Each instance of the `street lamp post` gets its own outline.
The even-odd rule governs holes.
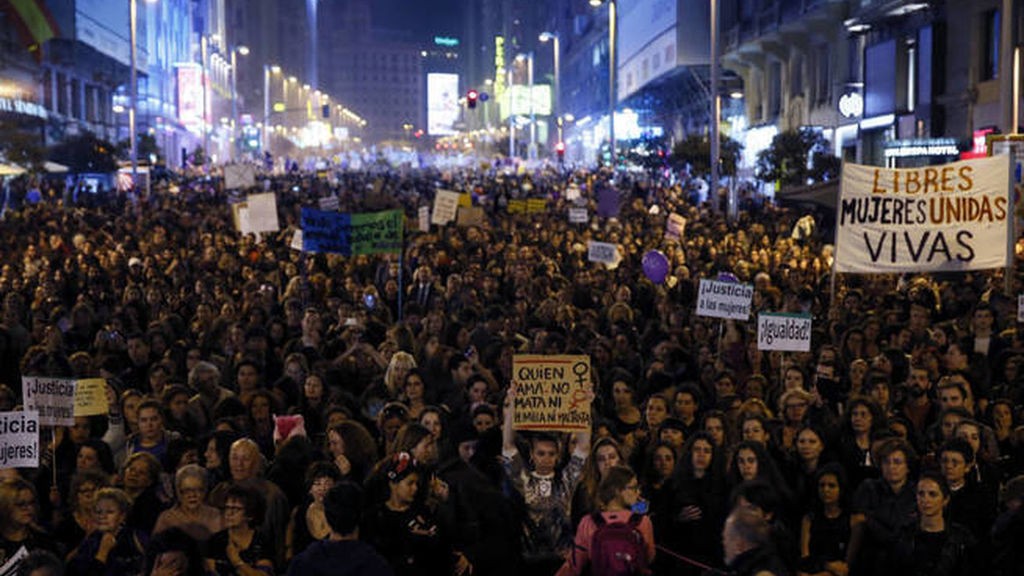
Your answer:
[[[130,34],[130,92],[129,123],[130,155],[133,187],[136,185],[138,168],[137,161],[137,137],[136,123],[138,94],[137,75],[137,0],[130,0],[129,6]],[[146,0],[151,3],[157,0]]]
[[[607,0],[608,6],[609,34],[609,137],[612,168],[616,166],[616,142],[614,122],[614,118],[617,99],[616,81],[617,69],[616,57],[617,29],[617,11],[616,0]],[[606,0],[589,0],[590,5],[596,7],[600,6]]]
[[[558,33],[544,32],[540,34],[539,40],[546,43],[549,39],[553,41],[553,73],[554,113],[557,135],[557,143],[563,142],[563,133],[560,109],[560,41]]]
[[[527,66],[527,76],[529,95],[530,117],[530,141],[528,147],[528,159],[532,160],[537,158],[536,127],[536,122],[534,100],[533,96],[534,90],[534,56],[532,51],[525,54],[521,54],[517,56],[517,60],[521,61],[525,59]]]
[[[232,141],[232,154],[237,146],[237,122],[238,118],[237,101],[237,55],[248,56],[249,50],[247,46],[241,45],[236,47],[232,48],[230,56],[231,76],[231,104],[232,108],[231,131],[233,142]]]
[[[718,201],[718,190],[720,154],[720,127],[719,122],[721,109],[720,88],[719,37],[719,23],[718,0],[710,0],[710,71],[711,97],[710,148],[711,162],[708,189],[711,195],[712,205],[717,207]],[[732,214],[732,205],[726,207],[730,215]],[[730,204],[733,198],[729,198]]]
[[[507,85],[507,96],[509,104],[509,112],[508,116],[509,128],[509,158],[511,159],[516,157],[515,148],[515,114],[512,113],[512,89],[514,78],[512,67],[509,67],[507,74],[508,78]]]
[[[274,65],[268,65],[264,64],[263,68],[264,72],[264,101],[262,143],[264,152],[269,152],[270,148],[269,142],[270,134],[270,126],[269,122],[270,114],[270,78],[271,74],[277,74],[281,72],[280,66]]]

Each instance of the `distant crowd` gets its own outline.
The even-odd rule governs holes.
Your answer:
[[[218,180],[196,179],[137,198],[67,191],[61,183],[14,181],[0,225],[0,412],[21,409],[22,377],[105,378],[109,412],[43,434],[40,468],[0,470],[0,563],[31,576],[356,574],[441,575],[699,574],[1004,576],[1024,574],[1024,333],[1017,330],[1015,298],[1024,284],[1001,271],[929,275],[841,275],[833,280],[830,218],[809,208],[782,207],[761,198],[745,198],[734,221],[699,199],[693,182],[609,171],[484,168],[354,171],[259,178],[252,190],[226,191]],[[592,366],[591,429],[571,435],[514,430],[513,357],[518,354],[588,354]],[[402,253],[347,256],[301,252],[291,245],[303,209],[334,195],[343,213],[404,209],[407,225]],[[759,350],[754,319],[759,311],[803,313],[813,317],[810,352]],[[699,280],[724,279],[754,286],[751,320],[721,320],[696,314]],[[468,193],[483,221],[420,228],[419,213],[441,189]],[[232,217],[232,205],[265,190],[275,192],[281,230],[243,237]],[[615,243],[622,260],[609,264],[588,261],[588,242]],[[652,282],[641,262],[654,249],[669,261],[666,279]],[[667,218],[675,213],[686,220],[681,238],[665,237]],[[545,210],[519,214],[511,201],[541,199]],[[568,208],[587,209],[587,222],[569,223]]]

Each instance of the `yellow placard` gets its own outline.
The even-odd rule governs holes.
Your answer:
[[[589,430],[592,424],[590,407],[592,395],[590,359],[588,355],[515,355],[513,359],[513,386],[515,386],[513,420],[513,429],[524,430],[570,432]]]
[[[100,378],[90,379],[78,380],[76,385],[74,403],[74,416],[83,416],[104,415],[108,413],[109,406],[107,395],[107,383],[105,379]]]

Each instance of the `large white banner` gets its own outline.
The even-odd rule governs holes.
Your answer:
[[[858,273],[960,271],[996,268],[1007,265],[1008,216],[1012,213],[1009,197],[1009,158],[1004,156],[971,160],[944,165],[905,169],[890,169],[845,163],[843,169],[837,218],[836,267],[837,272]]]

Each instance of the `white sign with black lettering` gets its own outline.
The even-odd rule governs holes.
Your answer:
[[[50,426],[72,426],[74,422],[74,412],[76,381],[71,379],[36,377],[24,376],[22,380],[24,405],[25,410],[38,412],[40,424]]]
[[[13,412],[0,412],[0,469],[17,468],[37,468],[39,463],[39,413],[35,411],[17,411]]]
[[[588,210],[585,208],[570,207],[568,210],[568,218],[570,223],[587,223],[589,219]]]
[[[609,264],[614,264],[618,259],[618,250],[616,244],[593,241],[588,241],[588,261],[593,262],[597,262]]]
[[[696,315],[700,316],[739,320],[745,321],[749,319],[752,298],[754,290],[752,285],[729,282],[723,282],[706,279],[701,279],[700,281]]]
[[[772,350],[805,352],[810,350],[811,338],[812,319],[810,315],[802,314],[776,313],[760,313],[758,317],[757,341],[759,350]]]

